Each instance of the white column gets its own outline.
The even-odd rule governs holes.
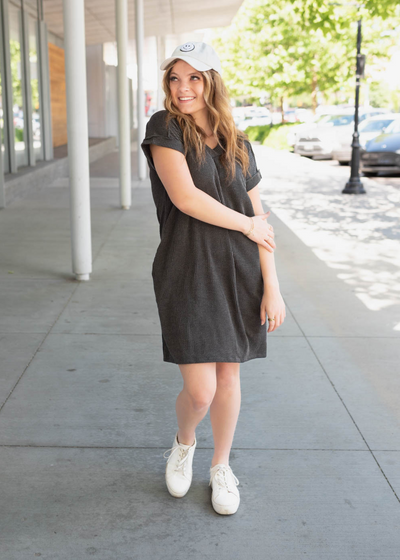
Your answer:
[[[1,130],[1,126],[0,129],[0,208],[5,208],[6,203],[5,198],[5,188],[4,184],[3,165],[2,145]]]
[[[138,170],[138,177],[140,181],[147,178],[147,170],[145,157],[140,147],[140,145],[145,135],[145,107],[144,90],[143,75],[144,53],[144,23],[143,0],[135,0],[136,28],[136,42],[137,64],[137,120],[138,124],[137,137]]]
[[[128,13],[127,0],[115,0],[116,22],[116,31],[118,62],[117,72],[118,96],[119,164],[120,186],[120,202],[123,209],[129,209],[131,205],[131,161],[130,138],[130,115],[128,82],[127,71],[128,31]]]
[[[160,69],[160,64],[164,61],[166,57],[165,52],[165,36],[157,36],[157,70],[158,74],[157,89],[157,110],[165,109],[163,103],[165,96],[165,94],[162,88],[162,82],[163,76],[165,72]]]
[[[65,63],[67,114],[68,149],[68,156],[70,187],[70,209],[71,229],[72,263],[73,272],[78,280],[88,280],[92,269],[90,198],[89,163],[86,70],[84,0],[63,0]]]

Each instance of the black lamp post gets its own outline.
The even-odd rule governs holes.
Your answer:
[[[357,53],[356,76],[355,107],[354,130],[352,144],[351,171],[350,178],[342,192],[348,194],[365,194],[366,192],[360,179],[359,173],[360,151],[358,124],[359,102],[360,79],[364,76],[365,59],[365,55],[361,55],[361,17],[356,24],[358,24],[357,37]]]

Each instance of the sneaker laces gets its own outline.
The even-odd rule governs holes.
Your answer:
[[[229,488],[229,484],[227,476],[229,474],[232,476],[236,486],[239,485],[239,481],[232,471],[231,467],[226,465],[219,464],[210,469],[211,475],[209,485],[210,487],[214,479],[219,486],[219,487],[225,489],[229,492],[233,491]]]
[[[185,473],[186,462],[187,458],[188,460],[190,447],[186,449],[184,449],[180,444],[176,445],[164,452],[163,457],[165,458],[170,458],[176,450],[179,450],[180,454],[178,462],[175,468],[176,471],[182,470],[183,473]],[[167,457],[166,454],[170,451],[171,451],[170,455]]]

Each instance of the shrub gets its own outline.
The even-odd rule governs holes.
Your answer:
[[[281,150],[291,150],[291,146],[287,142],[287,135],[290,129],[290,127],[299,123],[278,123],[280,124],[248,127],[245,131],[248,136],[250,141],[259,141],[262,145]]]

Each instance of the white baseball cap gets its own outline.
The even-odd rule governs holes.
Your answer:
[[[221,64],[218,56],[213,48],[209,45],[203,42],[187,42],[186,44],[180,45],[175,49],[170,57],[163,61],[160,67],[161,70],[165,70],[168,63],[177,58],[184,60],[198,71],[203,71],[213,69],[217,71],[220,75],[222,73]]]

